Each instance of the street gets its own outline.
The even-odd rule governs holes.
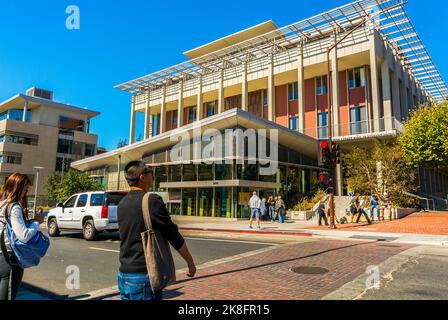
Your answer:
[[[44,295],[59,299],[65,299],[82,298],[86,293],[111,287],[116,285],[119,265],[119,238],[118,233],[105,233],[100,235],[97,241],[89,242],[84,240],[81,233],[63,232],[59,238],[51,238],[51,245],[47,254],[38,267],[26,270],[23,281],[26,286]],[[268,244],[258,244],[254,242],[244,241],[201,239],[186,238],[189,249],[198,266],[207,262],[272,246]],[[80,286],[79,290],[67,289],[66,280],[69,275],[66,271],[68,266],[78,266],[80,273]],[[176,269],[182,269],[187,266],[178,253],[173,249],[173,256],[175,261]]]

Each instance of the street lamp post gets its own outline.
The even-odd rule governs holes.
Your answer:
[[[39,177],[39,173],[41,169],[44,169],[44,167],[37,167],[37,166],[33,168],[37,170],[35,185],[35,191],[34,208],[34,215],[36,214],[37,202],[38,191]]]

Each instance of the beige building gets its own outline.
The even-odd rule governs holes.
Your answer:
[[[36,88],[31,88],[24,94],[19,94],[5,101],[0,104],[0,185],[13,173],[18,172],[27,174],[33,182],[33,188],[29,191],[30,200],[34,199],[36,174],[39,167],[38,195],[43,201],[45,196],[45,187],[49,173],[56,171],[67,171],[70,166],[71,162],[83,159],[97,154],[98,135],[89,133],[90,120],[98,115],[98,112],[53,101],[53,92]]]

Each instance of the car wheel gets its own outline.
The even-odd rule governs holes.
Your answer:
[[[58,227],[57,222],[55,218],[50,218],[47,224],[47,228],[49,236],[52,237],[56,237],[60,235],[60,231]]]
[[[84,239],[88,241],[92,241],[95,240],[97,233],[98,233],[96,229],[95,228],[93,220],[88,220],[84,223],[83,228],[83,233]]]

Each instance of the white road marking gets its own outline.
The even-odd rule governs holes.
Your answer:
[[[121,252],[118,250],[104,249],[102,248],[90,247],[88,249],[101,251],[112,252],[117,253]]]

